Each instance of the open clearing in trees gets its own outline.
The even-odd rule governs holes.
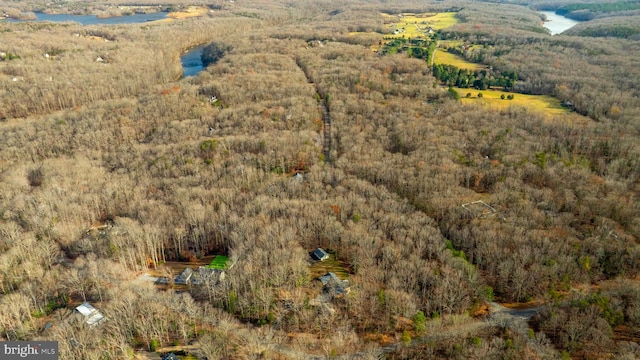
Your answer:
[[[451,53],[444,49],[438,49],[435,51],[434,62],[436,64],[446,64],[453,65],[461,69],[465,69],[474,71],[479,70],[486,69],[486,65],[475,63],[470,62],[466,60],[462,57],[458,55]]]
[[[463,103],[478,103],[503,110],[510,107],[520,107],[529,109],[552,115],[557,115],[568,114],[572,110],[562,106],[560,100],[554,97],[546,95],[533,95],[508,92],[495,89],[479,90],[471,88],[454,88],[460,95]],[[510,96],[514,97],[511,99],[507,98]]]

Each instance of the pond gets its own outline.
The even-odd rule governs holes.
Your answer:
[[[579,23],[578,21],[561,16],[552,11],[542,11],[541,13],[545,15],[547,19],[544,23],[544,27],[545,27],[551,31],[549,32],[553,35],[559,34]]]
[[[206,45],[200,45],[190,49],[184,53],[181,57],[181,61],[183,69],[183,77],[189,77],[194,76],[200,72],[205,68],[203,64],[202,59],[203,50]]]
[[[42,22],[46,21],[53,22],[76,22],[85,25],[106,25],[125,24],[140,23],[164,19],[167,17],[167,12],[144,13],[129,15],[104,18],[99,18],[94,15],[83,15],[61,14],[49,14],[36,12],[36,20],[23,20],[9,19],[3,20],[9,22],[24,22],[29,21]]]

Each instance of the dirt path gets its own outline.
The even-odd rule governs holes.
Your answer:
[[[498,303],[492,302],[490,303],[491,309],[491,313],[490,318],[494,321],[498,321],[502,320],[509,321],[513,323],[522,322],[526,325],[531,318],[539,312],[540,312],[542,308],[541,306],[522,308],[509,308],[502,305]]]
[[[433,68],[435,58],[437,50],[438,50],[439,45],[439,41],[437,41],[436,44],[436,46],[433,52],[431,57],[429,66],[432,68]]]
[[[320,103],[321,108],[323,117],[323,150],[325,162],[331,163],[331,119],[329,114],[329,110],[325,100],[323,98]]]
[[[296,59],[296,63],[305,76],[309,84],[312,84],[315,88],[317,97],[319,100],[319,106],[322,114],[323,128],[323,149],[324,161],[327,163],[331,163],[331,154],[332,140],[330,110],[326,98],[322,96],[319,90],[317,85],[312,78],[310,74],[306,71],[304,66],[301,64],[299,59]]]
[[[451,326],[425,336],[414,338],[408,346],[412,347],[429,343],[443,341],[452,338],[468,337],[490,328],[497,326],[508,328],[524,337],[527,341],[528,346],[538,359],[555,359],[560,356],[551,346],[542,344],[534,338],[530,338],[528,321],[541,310],[541,307],[514,309],[508,308],[496,303],[491,303],[491,315],[486,319],[473,321]],[[320,355],[304,354],[279,345],[275,350],[292,359],[306,359],[310,360],[339,359],[343,360],[356,359],[385,358],[385,354],[393,353],[405,345],[401,343],[396,343],[365,352],[358,352],[329,357]]]
[[[507,328],[521,335],[527,342],[528,347],[538,359],[557,359],[561,355],[547,342],[543,341],[530,331],[529,324],[530,319],[542,310],[542,306],[531,307],[527,308],[508,308],[498,303],[490,302],[491,310],[491,315],[487,321],[493,325]]]

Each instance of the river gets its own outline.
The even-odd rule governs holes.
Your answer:
[[[44,21],[55,22],[76,22],[85,25],[108,25],[123,24],[140,23],[157,20],[165,19],[167,16],[167,12],[143,13],[138,13],[131,15],[118,16],[105,18],[99,18],[94,15],[83,15],[61,14],[50,14],[35,12],[36,18],[35,20],[25,20],[7,19],[2,21],[13,22],[18,22],[33,21],[40,22]]]
[[[183,69],[183,77],[187,77],[194,76],[205,68],[202,61],[202,56],[203,50],[206,45],[200,45],[190,49],[181,56],[181,61]]]
[[[548,20],[544,22],[544,26],[551,31],[549,32],[553,35],[559,34],[579,23],[580,22],[558,15],[551,11],[542,11],[541,13],[545,15]]]

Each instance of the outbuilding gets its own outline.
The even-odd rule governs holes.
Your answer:
[[[103,321],[106,320],[105,316],[89,303],[85,301],[80,305],[76,307],[74,311],[84,316],[86,322],[89,326],[93,326],[98,324]]]
[[[321,248],[318,248],[311,252],[311,256],[314,260],[323,261],[329,259],[329,255],[326,251]]]

